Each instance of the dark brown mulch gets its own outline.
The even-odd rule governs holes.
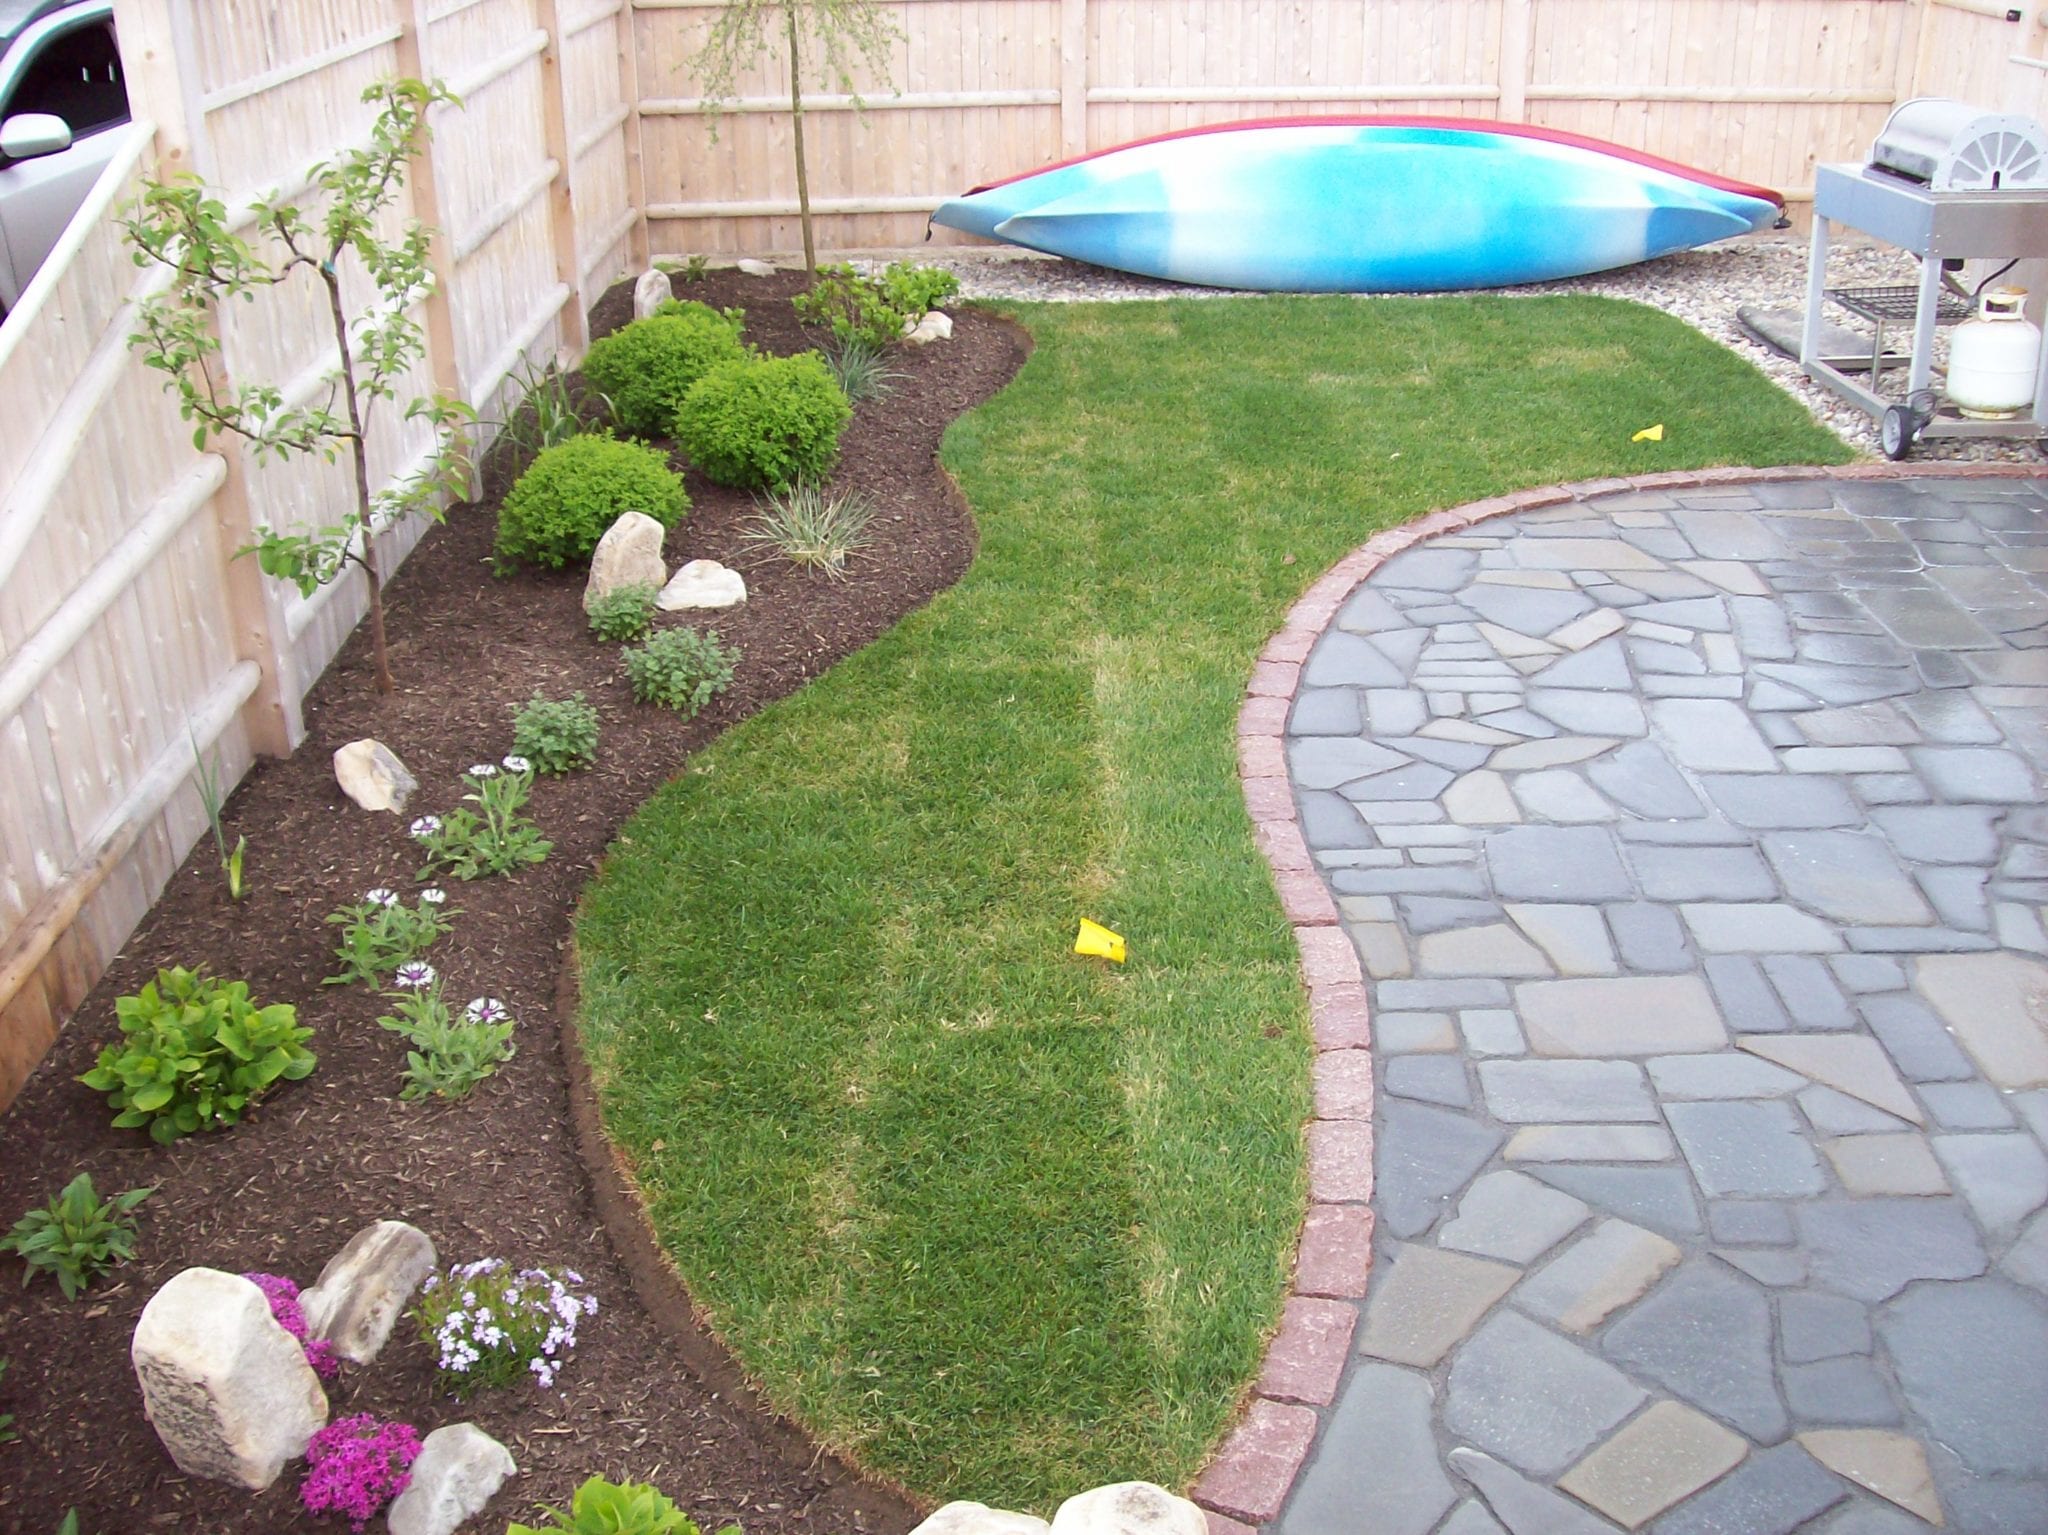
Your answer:
[[[553,1392],[518,1386],[456,1402],[436,1389],[428,1352],[404,1322],[381,1358],[331,1389],[334,1414],[369,1411],[428,1429],[469,1418],[510,1447],[522,1471],[473,1527],[495,1532],[594,1473],[657,1482],[708,1530],[732,1520],[752,1535],[905,1531],[917,1516],[906,1498],[855,1475],[756,1403],[642,1242],[613,1242],[601,1202],[618,1194],[582,1158],[555,1006],[575,900],[623,819],[717,732],[824,670],[959,577],[973,554],[973,524],[934,457],[944,425],[1003,386],[1023,359],[1025,338],[1005,322],[963,310],[952,343],[902,351],[894,393],[859,407],[834,484],[876,501],[875,546],[834,583],[741,544],[751,499],[688,474],[693,511],[668,539],[668,561],[714,557],[745,572],[751,601],[700,620],[744,653],[735,686],[694,721],[633,703],[614,651],[586,633],[579,574],[490,576],[491,503],[459,509],[416,550],[388,592],[394,695],[377,696],[361,632],[307,702],[308,739],[291,760],[261,762],[226,807],[227,836],[247,835],[249,898],[229,904],[208,839],[196,850],[0,1124],[0,1225],[89,1170],[103,1193],[150,1183],[137,1262],[69,1305],[46,1278],[19,1290],[19,1261],[0,1256],[0,1412],[13,1411],[20,1442],[0,1446],[0,1530],[48,1535],[74,1504],[85,1535],[165,1529],[227,1533],[335,1528],[300,1513],[295,1468],[260,1496],[179,1475],[145,1421],[127,1355],[136,1316],[155,1288],[187,1265],[283,1273],[306,1285],[351,1233],[380,1217],[410,1220],[434,1237],[444,1262],[490,1256],[580,1269],[603,1306]],[[538,689],[555,698],[583,690],[603,718],[597,768],[538,784],[531,810],[555,848],[546,863],[512,877],[449,885],[455,928],[430,954],[455,1001],[486,992],[510,1002],[521,1022],[518,1056],[466,1101],[400,1103],[401,1041],[374,1025],[381,1003],[363,988],[322,987],[336,933],[321,919],[377,884],[412,891],[419,858],[400,818],[357,811],[335,787],[329,757],[342,743],[372,735],[393,746],[421,781],[411,812],[451,808],[465,766],[509,751],[511,710]],[[175,962],[247,980],[258,1000],[296,1003],[320,1058],[313,1077],[280,1091],[237,1128],[157,1149],[142,1133],[112,1131],[102,1098],[73,1081],[115,1031],[113,1000]],[[808,345],[786,303],[801,279],[716,274],[683,295],[746,308],[749,339],[778,353]],[[593,312],[600,335],[631,314],[623,287]]]

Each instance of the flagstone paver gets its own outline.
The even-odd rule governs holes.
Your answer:
[[[1594,1535],[1599,1532],[1885,1535],[1937,1525],[1967,1534],[2048,1526],[2048,479],[1708,472],[1692,479],[1535,492],[1433,517],[1436,544],[1385,534],[1319,581],[1284,634],[1244,721],[1247,797],[1301,924],[1321,1048],[1316,1209],[1304,1237],[1302,1294],[1358,1315],[1347,1364],[1330,1357],[1334,1309],[1283,1335],[1288,1380],[1341,1378],[1305,1458],[1298,1451],[1303,1397],[1262,1400],[1196,1492],[1222,1516],[1276,1520],[1288,1535]]]

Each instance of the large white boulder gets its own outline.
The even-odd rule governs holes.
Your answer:
[[[669,577],[662,550],[666,532],[658,520],[643,512],[630,511],[621,515],[602,536],[593,555],[583,600],[586,612],[601,597],[628,586],[662,587]]]
[[[748,594],[744,578],[740,573],[712,560],[694,560],[683,565],[658,594],[657,607],[663,611],[728,608],[746,602]]]
[[[1207,1518],[1194,1503],[1147,1482],[1128,1482],[1103,1486],[1067,1499],[1057,1510],[1051,1524],[1051,1535],[1207,1535]]]
[[[340,1356],[360,1365],[375,1358],[416,1288],[438,1266],[435,1246],[423,1231],[404,1222],[386,1219],[361,1230],[327,1263],[315,1285],[301,1293],[300,1299],[311,1337],[329,1340]]]
[[[371,737],[346,743],[333,754],[333,767],[338,784],[349,798],[363,810],[402,812],[411,794],[417,787],[417,779],[387,746]]]
[[[775,264],[751,258],[742,258],[736,262],[737,270],[744,275],[756,277],[774,276],[779,269]]]
[[[928,312],[913,324],[907,322],[903,338],[907,345],[925,345],[936,341],[952,339],[953,323],[949,316],[936,309]]]
[[[653,268],[640,274],[634,285],[634,319],[639,320],[652,316],[661,304],[673,296],[672,283],[667,273]]]
[[[132,1341],[131,1358],[143,1396],[146,1415],[179,1468],[185,1473],[261,1490],[275,1482],[286,1462],[303,1455],[310,1437],[328,1420],[328,1400],[299,1343],[276,1322],[262,1290],[240,1275],[195,1266],[180,1273],[160,1288],[143,1309]]]
[[[462,1523],[479,1513],[505,1480],[516,1473],[515,1461],[506,1447],[468,1421],[441,1427],[428,1434],[410,1470],[410,1482],[386,1512],[390,1535],[451,1535]]]
[[[1047,1535],[1051,1528],[1047,1521],[1032,1515],[995,1509],[977,1502],[953,1501],[939,1508],[912,1531],[912,1535]]]

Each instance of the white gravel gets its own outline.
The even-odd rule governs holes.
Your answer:
[[[1681,253],[1631,267],[1563,282],[1499,290],[1509,294],[1588,293],[1645,303],[1681,319],[1749,360],[1808,407],[1815,417],[1861,453],[1881,455],[1876,421],[1804,376],[1797,363],[1753,341],[1736,321],[1741,306],[1804,308],[1808,244],[1803,237],[1768,233]],[[1058,302],[1225,296],[1222,290],[1173,284],[1007,248],[924,247],[916,250],[862,253],[857,266],[904,259],[948,267],[959,276],[965,297]],[[1829,257],[1831,286],[1916,283],[1919,264],[1905,252],[1878,246],[1836,244]],[[2041,461],[2043,448],[2027,439],[1946,439],[1918,441],[1911,452],[1914,460]],[[1836,324],[1867,331],[1861,323],[1831,305],[1826,317]],[[1888,336],[1888,349],[1901,352],[1911,344],[1909,335]],[[1903,375],[1894,370],[1885,380],[1888,391],[1903,390]],[[1945,333],[1937,341],[1936,362],[1945,362]]]

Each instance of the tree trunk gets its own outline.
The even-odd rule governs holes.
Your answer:
[[[318,268],[329,292],[330,311],[339,349],[342,392],[347,402],[351,429],[350,443],[359,518],[364,545],[360,562],[367,578],[376,688],[383,693],[391,693],[395,688],[389,668],[368,471],[366,433],[361,404],[356,392],[347,320],[335,265],[338,249]]]
[[[800,80],[799,37],[796,5],[792,3],[786,6],[789,40],[794,146],[800,218],[807,274],[815,278],[817,267],[809,199],[804,138],[803,111]]]

